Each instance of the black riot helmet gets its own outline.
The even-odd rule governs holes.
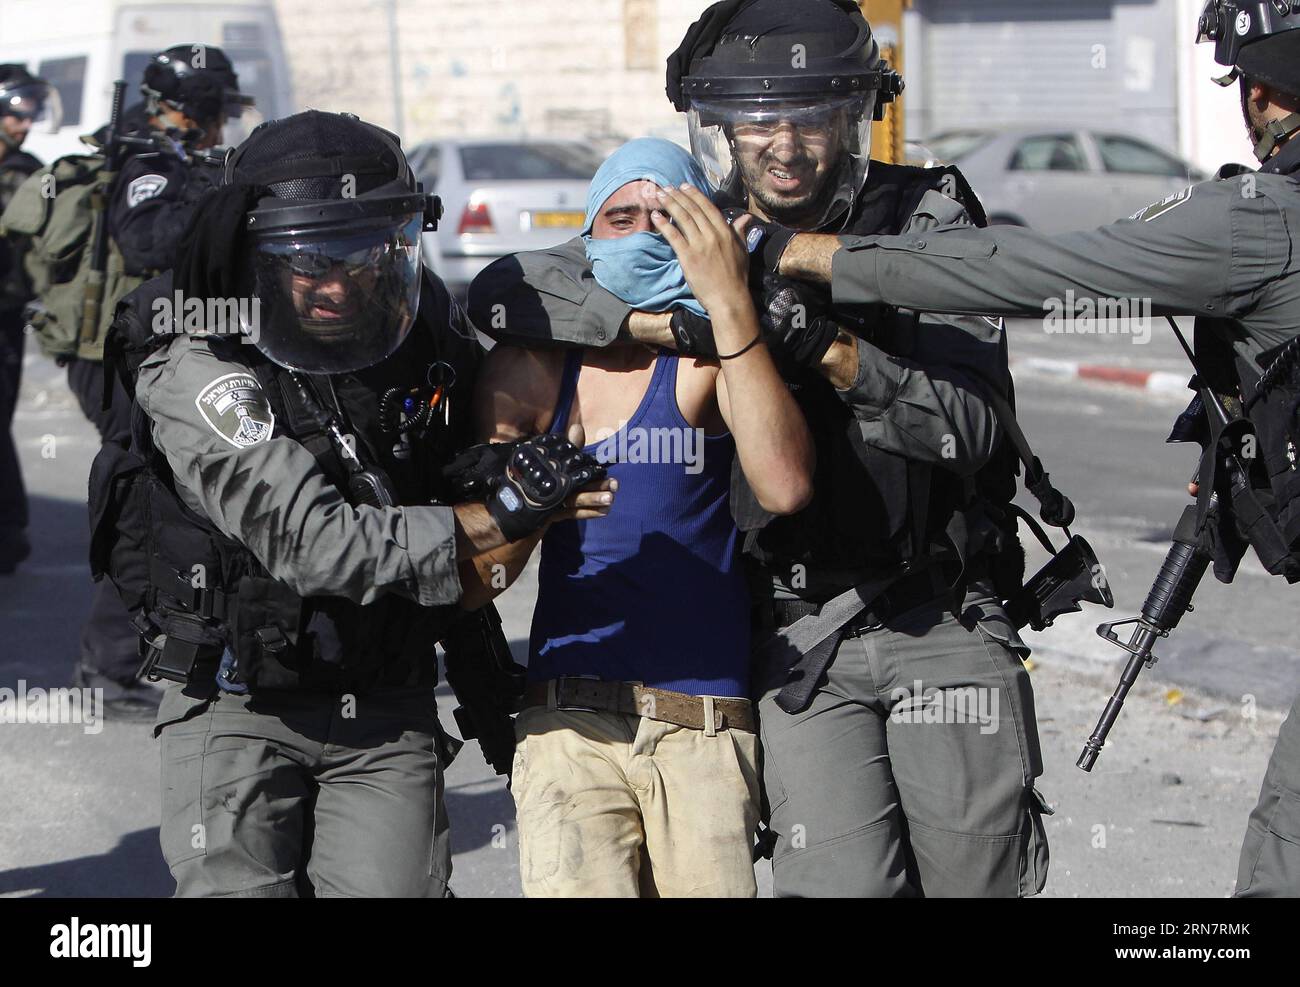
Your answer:
[[[870,124],[903,89],[901,77],[881,61],[880,48],[854,0],[725,0],[710,7],[692,27],[668,63],[668,94],[678,109],[687,112],[692,151],[714,183],[735,196],[748,191],[771,217],[804,226],[817,225],[855,195],[865,177],[870,147]]]
[[[437,197],[425,195],[409,167],[397,136],[348,114],[308,111],[261,125],[225,159],[222,185],[258,189],[255,205],[246,213],[244,241],[251,256],[245,274],[249,294],[258,300],[257,325],[244,327],[257,349],[281,366],[310,373],[343,373],[374,365],[395,351],[412,328],[418,307],[421,277],[420,236],[425,229],[435,229],[441,209]]]
[[[32,130],[54,134],[59,128],[62,120],[61,105],[58,91],[44,79],[33,75],[21,64],[8,63],[0,65],[0,116],[10,116],[30,121]]]
[[[238,77],[230,60],[219,47],[196,43],[176,45],[155,54],[144,70],[141,92],[146,97],[148,114],[157,116],[164,104],[179,110],[205,128],[227,120],[238,120],[256,104],[253,97],[240,91]]]
[[[1242,82],[1243,111],[1258,143],[1255,154],[1262,160],[1268,159],[1279,142],[1300,128],[1300,113],[1261,128],[1254,126],[1245,107],[1251,82],[1263,83],[1291,96],[1300,96],[1300,3],[1295,0],[1209,0],[1199,20],[1198,42],[1215,42],[1215,60],[1232,71],[1215,81],[1227,86],[1240,77]]]

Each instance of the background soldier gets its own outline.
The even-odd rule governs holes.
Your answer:
[[[20,387],[25,341],[23,310],[32,297],[31,286],[22,265],[25,242],[18,236],[0,239],[0,574],[9,573],[31,552],[26,533],[28,509],[20,465],[10,429]],[[0,213],[8,205],[18,187],[42,165],[39,160],[21,148],[34,125],[57,130],[60,120],[58,93],[45,80],[32,76],[22,65],[0,64]]]
[[[1024,646],[1003,611],[990,562],[1015,535],[990,519],[1014,491],[1014,478],[986,390],[1010,391],[1002,327],[983,319],[938,319],[886,306],[845,306],[760,273],[754,283],[768,344],[807,418],[817,447],[813,504],[788,518],[766,515],[742,482],[733,486],[733,513],[743,531],[755,605],[756,676],[776,895],[1023,895],[1042,890],[1048,853],[1033,782],[1042,769]],[[707,9],[669,61],[668,95],[689,117],[694,154],[736,207],[804,230],[892,233],[983,219],[978,203],[955,168],[918,170],[868,161],[872,112],[901,90],[855,3],[826,0],[730,0]],[[508,339],[539,337],[600,347],[617,336],[714,355],[707,322],[683,312],[638,313],[594,284],[579,241],[495,263],[471,286],[470,309],[479,327]],[[999,698],[999,723],[921,723],[920,708],[975,691]],[[777,239],[752,228],[751,248],[761,257]],[[670,191],[664,209],[678,208]]]
[[[1201,15],[1201,39],[1216,41],[1216,60],[1233,69],[1221,82],[1239,81],[1244,119],[1263,166],[1258,173],[1228,165],[1215,180],[1194,186],[1127,219],[1098,230],[1047,237],[1018,229],[944,231],[938,235],[889,237],[795,237],[779,258],[780,272],[831,284],[835,298],[861,304],[885,304],[1036,317],[1072,293],[1083,306],[1097,299],[1145,298],[1159,315],[1196,315],[1195,360],[1200,381],[1249,417],[1259,451],[1249,456],[1252,484],[1263,493],[1282,554],[1261,560],[1269,571],[1300,581],[1300,479],[1295,451],[1300,443],[1300,273],[1296,248],[1300,214],[1300,11],[1283,3],[1212,0]],[[1294,706],[1282,728],[1241,853],[1237,895],[1300,895],[1300,860],[1295,849],[1300,827],[1300,706]],[[1237,516],[1233,527],[1209,548],[1218,578],[1229,582],[1246,547],[1257,542]],[[1211,492],[1230,505],[1232,490],[1192,487],[1207,507]]]
[[[441,774],[450,754],[434,708],[435,644],[468,609],[490,598],[474,558],[587,503],[603,515],[609,494],[570,495],[600,472],[562,439],[491,447],[469,457],[490,501],[441,506],[453,489],[442,470],[469,432],[468,408],[481,349],[440,281],[421,272],[418,237],[436,218],[437,200],[419,191],[395,136],[347,115],[307,112],[259,128],[226,163],[223,186],[206,201],[180,249],[176,269],[130,295],[114,331],[122,336],[121,361],[145,418],[129,444],[106,443],[92,478],[93,563],[110,574],[133,610],[150,655],[149,674],[171,679],[158,719],[163,769],[162,848],[181,895],[444,896],[451,864]],[[203,333],[156,330],[174,298],[257,300],[256,314],[205,320]]]
[[[121,269],[123,289],[140,283],[172,265],[181,235],[203,196],[214,187],[219,171],[195,155],[222,142],[225,123],[252,105],[252,97],[238,92],[238,79],[228,58],[218,47],[179,44],[156,54],[145,68],[141,90],[145,101],[125,111],[121,136],[133,142],[126,147],[126,159],[114,183],[106,217],[110,243],[109,269]],[[158,706],[158,691],[135,679],[140,663],[134,630],[112,584],[102,581],[95,591],[91,609],[82,631],[75,681],[79,686],[105,688],[105,709],[121,718],[152,719]],[[104,406],[101,346],[67,358],[68,382],[87,418],[96,426],[103,440],[124,438],[129,433],[129,396],[115,385],[108,407]],[[110,314],[118,298],[105,297],[101,310]],[[107,139],[107,127],[98,133],[101,140]]]

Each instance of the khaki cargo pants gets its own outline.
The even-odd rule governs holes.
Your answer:
[[[1297,699],[1282,727],[1267,769],[1258,804],[1250,816],[1240,859],[1235,897],[1300,897],[1300,699]]]
[[[185,694],[179,685],[168,685],[154,730],[161,742],[162,780],[161,846],[181,897],[445,897],[451,868],[448,822],[443,799],[443,762],[433,688],[383,689],[357,696],[351,707],[326,694],[281,691],[253,696]]]
[[[1033,786],[1042,768],[1029,675],[1013,646],[1020,643],[997,602],[968,596],[966,604],[985,607],[987,620],[963,623],[934,604],[923,605],[856,639],[845,639],[808,709],[788,715],[775,702],[786,673],[780,668],[762,670],[767,687],[759,706],[767,819],[776,841],[773,859],[774,895],[808,897],[1011,897],[1035,894],[1044,887],[1048,861],[1041,802]]]
[[[756,738],[752,733],[724,728],[713,734],[635,715],[537,707],[526,708],[515,720],[518,744],[513,767],[512,792],[516,803],[523,891],[528,897],[753,897],[757,894],[751,852],[759,811]]]

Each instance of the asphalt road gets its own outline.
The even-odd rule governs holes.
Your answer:
[[[1048,825],[1054,853],[1048,895],[1224,895],[1231,891],[1237,847],[1283,710],[1300,688],[1293,591],[1248,562],[1231,587],[1207,580],[1196,604],[1136,691],[1101,763],[1092,777],[1073,768],[1074,757],[1111,688],[1122,654],[1093,633],[1102,611],[1071,616],[1035,639],[1035,678],[1046,771],[1041,788],[1059,809]],[[7,793],[0,803],[0,895],[166,895],[173,885],[157,851],[157,749],[147,725],[109,723],[93,735],[74,725],[0,725],[0,772]],[[1187,498],[1182,489],[1196,458],[1191,450],[1162,442],[1179,402],[1114,388],[1024,377],[1018,382],[1022,424],[1059,485],[1080,508],[1076,529],[1095,546],[1116,593],[1115,619],[1137,613]],[[15,577],[0,577],[0,687],[66,685],[92,584],[84,570],[86,474],[97,443],[53,364],[30,358],[16,429],[32,500],[34,555]],[[512,801],[470,745],[447,772],[455,855],[454,887],[461,896],[518,895]],[[526,633],[532,598],[531,572],[500,603],[517,651]],[[1031,348],[1042,345],[1041,331],[1032,325],[1012,330]],[[760,886],[770,888],[766,867],[759,866]]]

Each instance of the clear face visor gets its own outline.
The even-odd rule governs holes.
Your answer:
[[[763,203],[766,199],[795,209],[801,201],[814,201],[824,192],[826,183],[836,178],[847,155],[869,156],[871,125],[876,96],[872,93],[845,97],[825,97],[812,101],[783,101],[750,99],[693,100],[687,114],[692,152],[716,187],[739,195],[738,181]]]
[[[61,100],[57,89],[45,83],[29,83],[11,88],[0,87],[0,115],[12,117],[30,123],[30,132],[52,134],[57,132],[62,122]]]
[[[336,232],[310,231],[270,235],[255,244],[253,267],[254,318],[244,317],[243,331],[264,355],[285,368],[311,373],[346,373],[374,365],[394,352],[409,333],[417,313],[421,278],[419,245],[423,216],[414,214],[362,233],[342,230]]]

